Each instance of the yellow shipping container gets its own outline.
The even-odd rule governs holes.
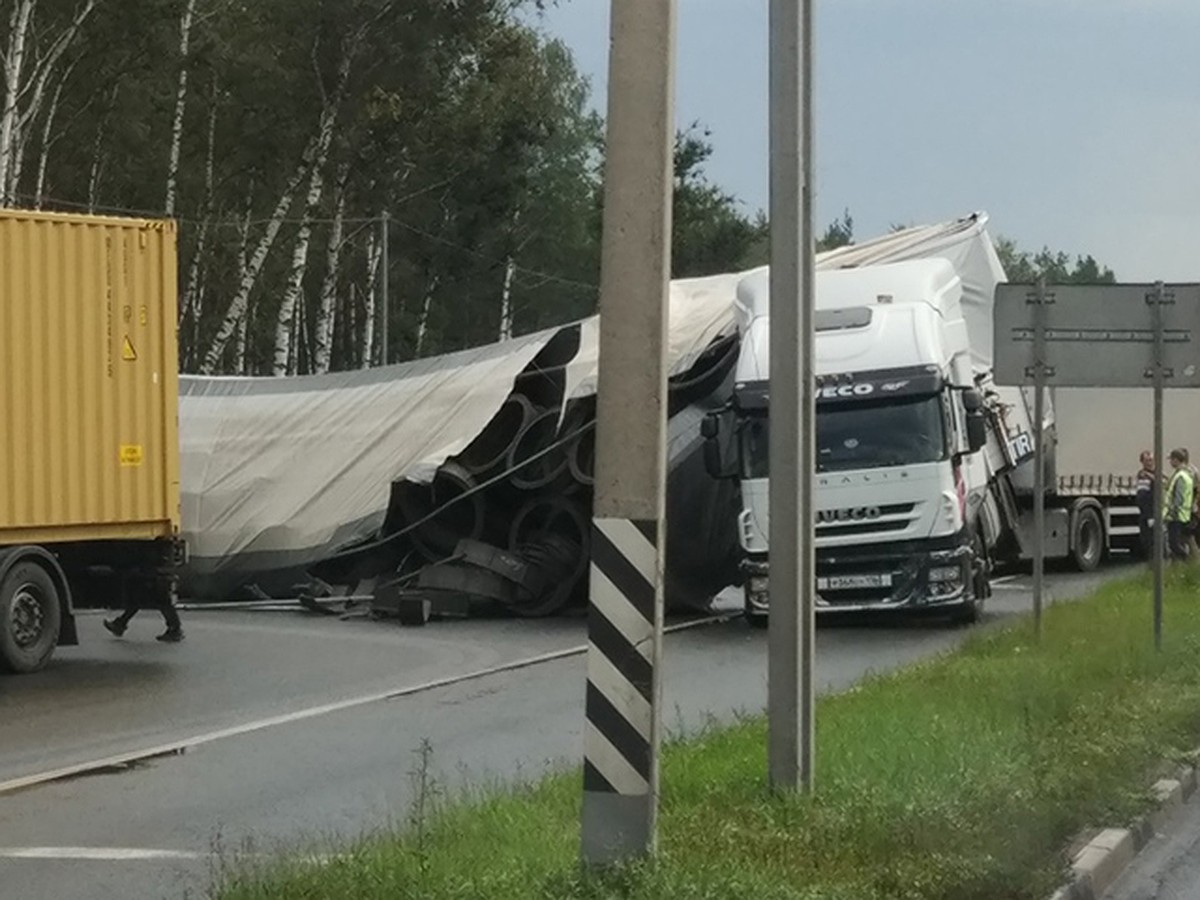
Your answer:
[[[170,538],[179,533],[177,289],[176,229],[174,222],[0,209],[0,545]]]

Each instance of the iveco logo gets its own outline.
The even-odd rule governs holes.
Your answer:
[[[828,510],[819,510],[816,517],[818,524],[826,524],[838,522],[859,521],[879,518],[882,510],[877,506],[862,507],[847,508]]]
[[[830,399],[849,398],[857,396],[864,396],[872,394],[875,387],[869,383],[834,385],[824,386],[817,389],[816,396],[821,399]]]

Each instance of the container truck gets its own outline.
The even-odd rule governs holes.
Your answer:
[[[174,571],[185,555],[180,537],[176,316],[176,229],[172,221],[115,218],[0,209],[0,670],[24,674],[44,668],[57,646],[77,644],[76,608],[114,605],[133,592],[151,604],[175,589]]]
[[[996,562],[1033,556],[1032,505],[1034,431],[1029,394],[1021,389],[994,385],[991,375],[994,288],[1005,276],[986,229],[987,215],[977,214],[942,225],[908,230],[876,241],[818,257],[815,281],[816,461],[814,510],[817,613],[903,609],[942,612],[964,621],[974,620],[990,590],[990,577]],[[710,475],[739,478],[743,507],[738,520],[747,619],[754,624],[765,624],[768,608],[769,272],[760,268],[740,281],[736,306],[741,345],[732,403],[707,418],[703,426]],[[1048,448],[1045,547],[1048,558],[1071,558],[1080,569],[1094,568],[1110,548],[1137,546],[1137,527],[1132,478],[1080,470],[1061,475],[1056,466],[1052,396],[1043,426]]]

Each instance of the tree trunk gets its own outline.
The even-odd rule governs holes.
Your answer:
[[[4,92],[3,104],[0,108],[0,203],[12,203],[17,193],[24,160],[24,152],[29,140],[28,130],[40,112],[47,88],[65,52],[71,45],[83,24],[96,6],[97,0],[87,0],[73,12],[70,23],[58,33],[27,77],[26,60],[30,53],[30,43],[36,35],[33,23],[37,9],[37,0],[15,0],[9,20],[8,44],[3,56]]]
[[[73,63],[59,80],[51,99],[50,105],[44,118],[38,160],[34,193],[35,201],[35,208],[41,209],[44,199],[46,172],[50,150],[58,141],[62,134],[52,137],[53,125],[56,118],[63,89],[74,67]]]
[[[282,192],[266,228],[241,276],[239,287],[230,303],[220,327],[205,357],[202,369],[202,374],[212,374],[239,324],[244,320],[248,311],[250,295],[280,228],[292,205],[297,189],[312,164],[313,141],[306,150],[299,165]]]
[[[13,184],[10,176],[15,163],[20,98],[23,91],[23,73],[26,49],[35,0],[16,0],[10,14],[8,44],[4,57],[4,76],[5,88],[3,105],[0,109],[0,205],[13,205]]]
[[[502,294],[501,316],[498,340],[503,341],[511,339],[513,330],[511,288],[515,270],[515,261],[513,256],[509,254],[506,263]]]
[[[357,44],[354,40],[343,41],[343,52],[338,69],[337,82],[332,96],[326,96],[320,117],[303,218],[294,247],[291,272],[277,318],[273,370],[276,377],[291,373],[292,344],[296,331],[295,325],[296,309],[301,297],[311,238],[311,221],[319,206],[325,183],[324,173],[337,119],[349,79],[350,70]]]
[[[371,368],[375,361],[375,329],[378,289],[378,274],[383,247],[372,229],[368,236],[367,253],[367,288],[365,292],[362,327],[359,345],[359,358],[361,369]]]
[[[433,296],[440,281],[440,277],[435,274],[430,276],[423,299],[422,308],[419,320],[416,340],[415,353],[416,357],[420,358],[423,350],[428,327],[428,320]]]
[[[306,272],[308,252],[311,239],[311,220],[307,209],[294,242],[291,270],[277,318],[272,373],[276,377],[294,374],[293,340],[296,334],[297,309],[303,286],[303,280]],[[311,202],[315,189],[319,199],[321,178],[319,170],[314,167],[308,196]]]
[[[237,336],[234,349],[235,353],[231,371],[237,374],[248,376],[253,374],[249,365],[247,351],[249,326],[253,311],[253,305],[248,303],[244,315],[239,319],[237,327]]]
[[[103,141],[119,93],[120,83],[116,82],[108,94],[106,107],[97,126],[93,149],[92,161],[88,184],[88,213],[94,213],[98,204],[99,190],[105,161],[103,147]]]
[[[328,372],[331,367],[333,338],[336,324],[338,279],[344,230],[344,220],[346,204],[346,190],[349,171],[349,165],[344,162],[339,165],[337,176],[337,195],[333,220],[326,248],[326,270],[320,293],[315,332],[313,371],[317,373]]]
[[[188,0],[181,20],[179,53],[181,61],[174,112],[164,208],[167,216],[174,216],[179,165],[186,103],[189,62],[188,58],[191,30],[196,0]]]
[[[202,296],[200,290],[200,275],[207,247],[207,241],[214,204],[215,176],[214,162],[215,154],[215,135],[217,115],[216,75],[213,81],[213,98],[209,113],[206,148],[204,195],[202,203],[202,213],[195,250],[190,265],[178,325],[182,327],[186,316],[190,313],[193,318],[193,341],[191,349],[193,354],[198,351],[199,327],[202,311]]]

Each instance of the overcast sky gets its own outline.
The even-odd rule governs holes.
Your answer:
[[[1200,0],[816,0],[817,227],[821,229],[848,207],[859,239],[885,232],[891,224],[943,221],[982,208],[991,216],[991,232],[1014,238],[1023,249],[1050,248],[1094,256],[1124,280],[1200,281]],[[715,152],[706,173],[753,210],[767,207],[767,0],[678,0],[677,125],[699,120],[711,130]],[[594,105],[603,112],[607,70],[609,0],[559,0],[542,21],[542,27],[572,48],[579,68],[592,81]]]

